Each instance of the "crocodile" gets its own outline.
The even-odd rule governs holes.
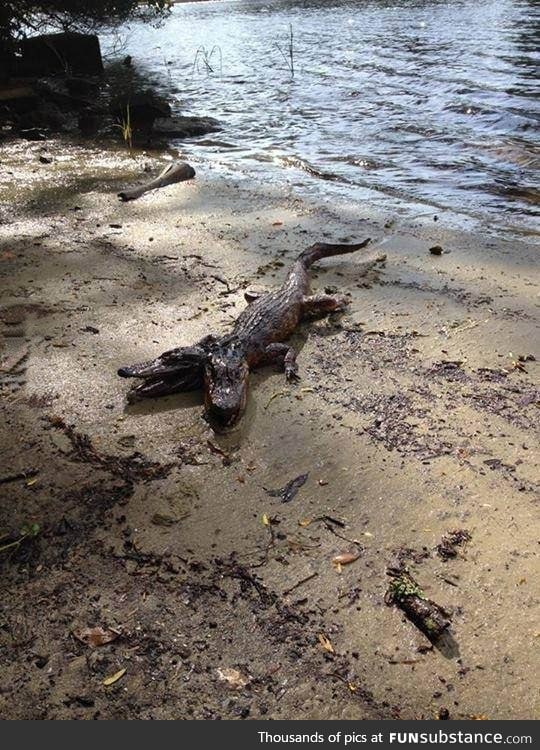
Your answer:
[[[118,375],[125,378],[137,378],[144,381],[128,392],[128,401],[133,402],[143,398],[163,396],[179,392],[200,389],[204,391],[205,417],[215,431],[223,431],[235,425],[242,415],[246,404],[250,370],[272,362],[281,362],[288,382],[298,380],[297,353],[286,341],[304,316],[343,310],[350,301],[345,295],[310,294],[309,267],[322,258],[354,252],[368,246],[370,239],[354,244],[339,244],[317,243],[309,247],[298,256],[281,287],[260,295],[247,292],[245,296],[248,306],[238,317],[230,333],[220,336],[209,334],[192,346],[179,347],[165,352],[156,359],[118,369]]]

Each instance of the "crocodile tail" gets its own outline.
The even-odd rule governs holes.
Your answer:
[[[371,242],[370,238],[359,243],[351,244],[340,244],[318,243],[311,246],[302,252],[298,258],[298,262],[306,269],[320,259],[337,255],[352,253],[365,247]]]

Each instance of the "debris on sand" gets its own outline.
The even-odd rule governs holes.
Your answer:
[[[40,532],[41,528],[38,523],[32,523],[30,524],[25,524],[20,530],[18,535],[6,537],[2,539],[3,542],[0,546],[0,553],[10,550],[15,551],[20,547],[22,543],[35,538]]]
[[[263,488],[268,495],[272,497],[280,497],[283,503],[290,502],[296,495],[300,488],[304,485],[308,478],[309,474],[307,473],[298,476],[290,481],[283,487],[279,489],[271,489]]]
[[[353,552],[347,552],[336,555],[332,560],[332,563],[338,573],[341,572],[342,567],[350,564],[356,561],[360,558],[360,553],[357,548],[357,550]]]
[[[118,197],[123,201],[128,201],[137,199],[149,191],[170,185],[179,182],[191,179],[195,177],[195,170],[188,164],[183,162],[179,162],[174,164],[168,164],[162,172],[157,177],[138,187],[124,190],[118,193]]]
[[[221,456],[222,460],[223,466],[229,466],[232,464],[232,460],[231,456],[213,443],[209,440],[207,440],[207,445],[211,453]]]
[[[83,628],[73,632],[74,637],[81,642],[93,648],[112,642],[119,637],[119,632],[112,629],[106,629],[99,626],[93,627]]]
[[[105,686],[109,686],[115,683],[124,676],[126,672],[126,668],[123,668],[118,671],[112,675],[104,679],[102,683]]]
[[[323,650],[333,655],[336,653],[334,648],[331,642],[326,635],[320,633],[318,636],[319,643]]]
[[[456,557],[458,553],[457,548],[464,545],[471,540],[471,535],[466,529],[456,529],[445,534],[436,548],[437,553],[444,561]]]
[[[31,467],[21,471],[8,474],[4,476],[0,477],[0,484],[4,484],[23,479],[28,479],[37,475],[40,471],[36,468]]]
[[[217,673],[220,680],[226,682],[229,688],[235,690],[240,690],[249,685],[250,679],[242,674],[239,670],[232,668],[218,668]]]
[[[291,593],[297,589],[301,586],[317,577],[318,577],[318,572],[315,571],[298,581],[290,587],[282,592],[283,596],[285,596]]]
[[[397,567],[389,566],[386,572],[391,579],[389,587],[386,593],[385,600],[388,605],[395,605],[401,609],[409,619],[432,641],[438,640],[451,625],[448,613],[441,607],[430,599],[426,598],[424,593],[418,584],[411,575],[406,567],[398,563]]]
[[[438,256],[442,255],[444,251],[441,245],[435,245],[429,248],[430,255],[431,254],[437,256]]]
[[[73,457],[82,462],[92,464],[124,479],[129,482],[133,482],[163,478],[169,474],[173,464],[164,465],[147,459],[140,453],[135,452],[128,456],[118,456],[101,453],[97,450],[88,435],[76,431],[74,427],[65,423],[61,417],[48,417],[47,420],[52,427],[62,430],[71,443]]]

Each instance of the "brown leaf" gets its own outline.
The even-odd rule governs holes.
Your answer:
[[[108,686],[113,684],[123,677],[126,672],[126,668],[123,668],[118,671],[112,675],[104,679],[102,683],[103,685]]]
[[[342,553],[336,556],[332,559],[332,563],[337,566],[341,566],[350,564],[354,562],[359,559],[360,555],[358,552],[349,552],[345,553]]]
[[[100,646],[113,641],[118,638],[119,633],[109,629],[105,629],[99,626],[98,627],[86,628],[76,631],[73,634],[78,640],[93,648]]]
[[[250,680],[249,678],[244,676],[239,670],[232,668],[218,668],[217,671],[220,680],[227,682],[230,688],[235,690],[239,690],[245,687],[249,684]]]
[[[335,650],[332,644],[328,638],[323,634],[322,633],[318,635],[318,639],[320,644],[324,650],[328,652],[328,653],[335,654]]]

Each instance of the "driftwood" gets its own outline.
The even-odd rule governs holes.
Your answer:
[[[420,587],[403,564],[387,567],[387,574],[392,579],[386,594],[385,600],[388,605],[397,605],[411,621],[432,641],[437,641],[447,631],[451,624],[448,613],[440,606],[426,597]]]
[[[193,178],[195,175],[195,171],[189,164],[182,162],[178,162],[169,165],[155,178],[140,186],[125,190],[118,193],[118,197],[124,201],[134,200],[140,197],[144,194],[149,191]]]

